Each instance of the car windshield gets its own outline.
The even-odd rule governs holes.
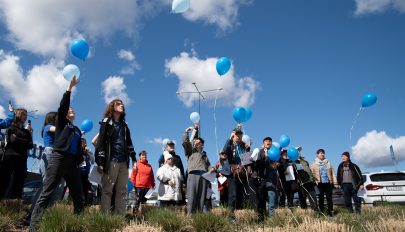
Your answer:
[[[405,173],[384,173],[380,174],[375,174],[370,176],[371,181],[377,182],[392,181],[405,181]]]

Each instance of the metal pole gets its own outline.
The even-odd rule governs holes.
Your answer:
[[[198,112],[200,116],[200,118],[198,134],[199,138],[201,135],[201,98],[204,99],[206,98],[201,94],[205,92],[219,91],[223,90],[223,88],[219,88],[215,89],[207,90],[200,91],[197,86],[196,83],[196,82],[191,83],[193,84],[196,90],[197,91],[185,92],[181,92],[179,91],[175,93],[177,94],[181,94],[188,93],[193,94],[197,93],[199,96],[198,102],[199,100],[198,107]]]

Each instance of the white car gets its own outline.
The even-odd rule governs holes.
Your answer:
[[[365,195],[361,197],[363,198],[365,204],[371,204],[375,205],[377,203],[384,202],[388,202],[405,203],[405,172],[390,171],[388,172],[381,172],[363,173],[363,177],[365,190]]]

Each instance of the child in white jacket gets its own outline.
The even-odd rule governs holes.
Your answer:
[[[158,169],[157,174],[157,178],[160,182],[158,190],[158,198],[161,206],[175,206],[182,199],[182,195],[181,190],[183,180],[180,171],[180,169],[173,165],[173,156],[168,152],[166,151],[162,154],[164,155],[165,163],[163,166]]]

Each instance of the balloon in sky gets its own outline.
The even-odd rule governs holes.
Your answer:
[[[274,161],[278,161],[280,158],[280,149],[274,146],[273,147],[272,145],[268,151],[268,156],[270,159],[270,160]]]
[[[190,115],[190,120],[194,123],[198,123],[200,120],[200,116],[198,112],[192,112]]]
[[[284,135],[281,135],[279,142],[281,148],[287,147],[289,145],[290,141],[290,139],[287,135],[283,134]]]
[[[246,118],[246,109],[242,107],[236,107],[233,111],[233,117],[236,122],[240,123],[245,122]]]
[[[74,76],[76,76],[76,79],[78,79],[80,75],[80,71],[78,67],[77,66],[73,64],[68,64],[70,65],[65,66],[63,70],[63,75],[66,80],[70,81],[73,77]]]
[[[298,150],[294,147],[290,147],[287,151],[288,158],[292,161],[296,161],[298,158],[299,154]]]
[[[374,105],[377,101],[377,96],[373,93],[368,93],[364,95],[363,94],[362,101],[362,106],[363,108],[368,107]]]
[[[272,142],[272,146],[276,147],[276,148],[280,149],[280,144],[277,142]]]
[[[175,13],[183,13],[188,10],[188,9],[190,6],[190,0],[173,0],[172,5],[172,12]]]
[[[242,137],[242,141],[246,144],[250,146],[250,137],[247,135],[243,135]]]
[[[162,143],[163,147],[166,147],[167,143],[169,143],[170,139],[166,138],[164,139],[163,139]]]
[[[221,76],[227,73],[230,69],[231,65],[231,61],[226,57],[221,57],[221,58],[217,60],[216,67],[217,73]]]
[[[245,111],[246,109],[245,122],[246,122],[250,120],[252,116],[252,111],[251,110],[246,108]]]
[[[87,57],[89,52],[89,46],[85,40],[83,39],[78,39],[74,41],[73,42],[70,46],[70,50],[73,56],[74,56],[84,61]]]
[[[81,124],[80,129],[85,132],[87,133],[88,132],[92,130],[93,126],[93,124],[91,120],[88,119],[84,120]]]

